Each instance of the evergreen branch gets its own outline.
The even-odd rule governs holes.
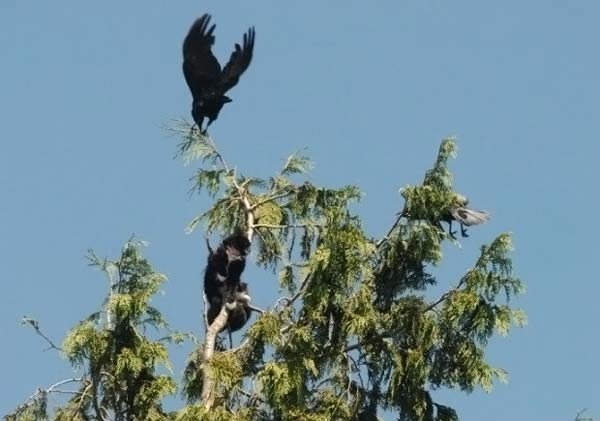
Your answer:
[[[308,286],[308,285],[311,278],[309,273],[303,281],[300,286],[297,292],[291,297],[281,297],[276,302],[275,306],[276,308],[280,301],[286,301],[284,308],[292,306],[297,299],[301,296]],[[292,328],[292,324],[288,324],[288,325],[280,329],[280,334],[284,334]],[[279,313],[283,312],[282,308]]]
[[[445,293],[437,300],[432,303],[423,310],[423,313],[425,313],[432,310],[447,299],[455,292],[456,292],[456,288],[452,290]]]
[[[257,202],[251,206],[251,209],[254,210],[264,204],[269,202],[278,200],[279,199],[287,196],[293,193],[295,191],[291,190],[290,191],[274,194],[274,195]]]
[[[277,300],[275,305],[274,307],[278,306],[279,302],[284,301],[286,301],[285,307],[288,307],[294,304],[294,303],[302,294],[306,289],[308,285],[310,278],[310,274],[306,276],[306,277],[301,284],[300,287],[296,293],[291,297],[281,297]]]
[[[435,301],[425,308],[422,312],[425,313],[432,310],[440,304],[446,300],[452,295],[457,292],[464,283],[465,282],[465,278],[463,277],[455,288],[452,289],[443,294],[442,295],[439,299]]]
[[[299,290],[288,301],[288,302],[287,306],[291,306],[301,295],[306,289],[308,286],[309,282],[311,278],[309,273],[306,277],[301,284]]]
[[[55,345],[51,339],[42,332],[39,326],[39,322],[34,319],[30,318],[31,317],[24,316],[22,319],[21,324],[28,324],[33,327],[33,328],[38,335],[42,337],[46,342],[51,346],[43,351],[46,351],[51,349],[55,349],[59,351],[63,352],[63,349]]]
[[[310,264],[307,262],[291,262],[285,257],[275,253],[272,249],[268,248],[267,249],[268,243],[260,231],[256,230],[255,232],[260,238],[265,246],[266,251],[267,251],[269,256],[280,261],[285,266],[302,267],[306,267]],[[255,224],[254,227],[260,227],[267,228],[267,224]],[[288,297],[281,297],[281,299],[288,299]]]
[[[279,229],[296,228],[300,229],[310,227],[323,227],[323,224],[282,224],[284,225],[278,224],[267,224],[259,223],[252,226],[255,228],[260,228]]]

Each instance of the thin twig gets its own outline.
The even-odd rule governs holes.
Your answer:
[[[378,248],[390,239],[390,237],[393,232],[400,223],[401,220],[404,216],[404,211],[399,214],[397,218],[387,233],[380,241],[376,243],[376,247]]]
[[[274,306],[274,310],[276,310],[281,302],[286,301],[286,303],[290,301],[290,298],[286,296],[282,296],[284,297],[281,297],[276,301]]]
[[[288,307],[292,305],[302,294],[306,289],[309,283],[310,279],[311,279],[310,274],[308,274],[303,281],[300,286],[300,287],[296,293],[296,294],[289,299],[286,305]]]
[[[35,393],[28,397],[26,401],[15,409],[14,414],[17,414],[34,403],[35,399],[40,395],[45,395],[53,393],[62,393],[57,388],[65,384],[77,382],[81,382],[82,378],[69,378],[71,379],[66,379],[58,382],[45,389],[37,388]]]
[[[264,398],[260,397],[257,393],[253,393],[245,390],[240,387],[237,387],[237,391],[241,394],[249,398],[248,401],[248,405],[255,403],[251,401],[255,401],[260,403],[264,402]]]
[[[250,340],[249,339],[245,339],[241,344],[234,348],[231,348],[227,350],[223,351],[223,353],[234,353],[239,351],[244,348],[250,344]]]
[[[52,340],[42,332],[39,326],[39,322],[33,319],[26,316],[25,315],[22,319],[22,324],[28,324],[34,328],[35,332],[45,340],[47,341],[50,346],[49,348],[45,349],[45,351],[49,350],[50,349],[55,349],[59,351],[63,352],[63,349],[54,344]]]
[[[260,228],[281,229],[285,229],[294,228],[299,229],[311,227],[316,227],[314,228],[322,227],[322,224],[267,224],[259,223],[252,226],[255,228]]]
[[[212,147],[215,154],[221,163],[221,164],[228,174],[230,171],[229,167],[226,163],[223,157],[219,151],[218,150],[211,136],[207,135],[204,136],[208,139],[209,143],[210,141],[210,146]],[[233,177],[236,188],[239,188],[235,179],[235,177]]]
[[[326,383],[330,383],[334,380],[333,379],[331,376],[320,381],[315,385],[312,387],[315,389],[319,389],[319,387],[320,387]]]
[[[264,204],[272,201],[276,201],[276,200],[287,196],[293,193],[295,191],[293,190],[289,190],[291,191],[283,192],[278,194],[274,194],[274,195],[257,202],[256,203],[252,205],[251,210],[254,210]]]
[[[79,395],[83,392],[78,391],[64,390],[63,390],[56,389],[51,392],[61,394],[77,395]]]
[[[251,310],[260,314],[263,314],[265,311],[257,307],[253,306],[249,304],[245,305]]]
[[[360,369],[359,365],[355,359],[348,353],[350,352],[344,352],[345,357],[346,355],[347,360],[351,360],[354,367],[358,376],[360,382],[363,389],[365,388],[364,383]]]
[[[213,254],[213,250],[211,246],[209,238],[205,236],[205,240],[207,248],[209,252],[209,255],[211,255]]]
[[[275,305],[275,309],[277,307],[280,301],[286,301],[283,307],[291,307],[294,303],[305,291],[309,283],[310,278],[310,274],[308,274],[303,281],[300,286],[297,292],[291,297],[282,297],[278,299]],[[293,325],[290,324],[280,329],[280,334],[284,334],[290,330]]]
[[[237,391],[243,395],[247,396],[248,397],[252,397],[255,395],[248,391],[238,386]]]
[[[445,293],[437,300],[432,303],[423,310],[423,313],[425,313],[432,310],[441,303],[451,296],[456,290],[452,290]]]
[[[425,313],[432,310],[436,307],[441,303],[448,299],[450,296],[459,291],[460,287],[464,284],[466,278],[464,276],[460,281],[456,287],[445,293],[437,300],[432,303],[423,310],[423,313]]]
[[[355,343],[357,344],[350,345],[344,349],[344,353],[346,353],[346,354],[351,351],[355,350],[361,347],[361,344],[359,343]]]

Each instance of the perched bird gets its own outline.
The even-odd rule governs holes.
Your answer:
[[[450,207],[444,216],[443,220],[449,224],[449,235],[454,238],[456,233],[452,231],[452,222],[456,221],[460,223],[462,237],[468,237],[465,226],[478,225],[487,222],[490,218],[490,214],[484,211],[474,210],[467,207],[469,202],[465,197],[457,194],[455,203]]]
[[[249,294],[248,285],[246,282],[240,282],[237,287],[236,291],[232,294],[227,323],[222,330],[227,329],[230,333],[241,329],[251,317],[252,310],[249,305],[251,298]],[[221,309],[220,307],[212,306],[207,310],[207,321],[210,326],[214,320],[218,315]]]
[[[218,314],[223,304],[237,301],[236,294],[239,290],[239,286],[242,282],[241,275],[245,267],[247,255],[251,245],[250,240],[246,237],[244,233],[239,232],[231,235],[225,238],[216,250],[212,250],[209,245],[209,254],[207,264],[204,275],[204,291],[210,307],[215,316]]]
[[[253,54],[255,35],[254,27],[249,28],[243,37],[242,46],[236,44],[228,62],[223,69],[211,51],[215,39],[213,32],[215,28],[214,24],[210,26],[210,14],[205,14],[194,22],[185,38],[183,45],[183,72],[193,97],[192,116],[201,131],[204,118],[208,118],[207,128],[217,117],[224,104],[233,101],[224,94],[237,84],[240,77],[248,67],[251,61]]]

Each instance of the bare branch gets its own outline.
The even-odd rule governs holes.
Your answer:
[[[311,278],[309,273],[303,281],[298,290],[292,297],[280,297],[276,302],[274,308],[277,308],[280,302],[285,301],[284,307],[291,307],[298,298],[303,294],[307,287]],[[280,329],[280,334],[284,334],[291,329],[292,325],[288,323],[288,325]]]
[[[241,394],[249,398],[248,400],[248,404],[249,406],[253,406],[257,403],[262,403],[264,402],[264,398],[260,397],[256,392],[254,393],[248,391],[240,387],[237,387],[237,391]]]
[[[205,235],[205,240],[207,248],[209,252],[209,255],[211,255],[213,254],[213,250],[211,246],[209,238],[206,236]]]
[[[223,351],[223,353],[235,353],[243,349],[249,345],[250,345],[250,341],[249,339],[245,339],[240,345],[234,348],[231,348],[227,350]]]
[[[344,353],[346,353],[346,354],[351,351],[355,350],[361,347],[361,344],[359,343],[355,343],[357,344],[350,345],[344,349]]]
[[[247,304],[247,307],[253,311],[258,313],[263,314],[264,312],[265,311],[257,307],[253,306],[249,304]]]
[[[453,294],[456,290],[452,290],[445,293],[437,300],[432,303],[423,310],[423,313],[434,310],[439,304],[443,302]]]
[[[211,136],[206,136],[206,137],[210,143],[210,145],[213,149],[216,156],[225,170],[229,173],[230,171],[229,167],[221,154],[218,150]],[[234,175],[233,179],[235,186],[239,189],[238,185]]]
[[[213,322],[208,328],[205,342],[202,366],[202,375],[203,379],[202,386],[201,399],[206,410],[210,410],[214,403],[215,398],[214,394],[215,380],[212,376],[212,374],[206,366],[214,354],[215,345],[217,336],[220,331],[223,330],[227,322],[229,310],[228,310],[227,305],[223,305],[220,312]]]
[[[254,224],[253,227],[256,228],[282,229],[297,228],[317,227],[321,227],[323,225],[321,224],[316,224],[312,225],[306,224],[287,224],[283,225],[277,224],[266,224],[260,223],[258,224]]]
[[[309,283],[310,278],[310,274],[308,274],[303,281],[300,286],[300,287],[294,296],[288,299],[288,303],[285,305],[289,306],[293,305],[293,304],[302,294],[306,289]]]
[[[209,326],[208,322],[207,313],[208,311],[207,298],[205,293],[202,294],[203,302],[203,306],[204,304],[203,311],[203,319],[205,335],[206,335]]]
[[[45,351],[49,350],[50,349],[55,349],[59,351],[63,352],[63,349],[55,345],[51,339],[42,332],[39,326],[39,322],[34,319],[30,318],[31,317],[24,316],[22,319],[21,323],[24,324],[28,324],[34,328],[35,332],[45,340],[47,341],[50,346],[49,348],[45,349]]]
[[[245,191],[240,191],[240,195],[242,196],[242,202],[246,210],[246,220],[248,228],[247,229],[247,237],[251,242],[254,231],[255,219],[253,210],[251,205],[248,199]]]
[[[45,389],[37,388],[35,392],[29,397],[28,397],[26,401],[20,405],[14,410],[13,414],[17,414],[23,411],[28,407],[34,404],[36,398],[41,395],[47,395],[53,393],[66,393],[56,388],[65,384],[78,382],[82,382],[82,378],[70,378],[58,382],[52,385]],[[85,389],[83,392],[75,392],[78,393],[86,393]]]
[[[348,353],[350,352],[343,352],[346,357],[349,363],[352,362],[352,366],[354,367],[354,372],[356,372],[358,377],[361,384],[361,388],[365,389],[365,385],[364,382],[358,362]],[[350,372],[352,372],[352,368],[350,366]]]
[[[399,214],[398,214],[397,218],[391,227],[383,238],[376,243],[376,247],[381,247],[385,242],[389,241],[391,235],[400,223],[401,220],[404,216],[404,211]]]

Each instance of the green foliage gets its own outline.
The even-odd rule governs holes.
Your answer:
[[[418,294],[439,281],[430,272],[430,267],[443,263],[443,241],[453,241],[440,226],[450,207],[464,203],[464,198],[453,191],[453,179],[447,163],[456,153],[456,143],[450,138],[443,141],[433,168],[427,171],[423,184],[402,189],[405,204],[388,234],[378,242],[369,239],[362,229],[359,218],[351,213],[349,206],[362,196],[354,185],[336,189],[319,188],[308,182],[298,184],[288,178],[290,174],[304,173],[305,163],[294,156],[288,159],[283,171],[271,178],[248,183],[242,178],[224,186],[222,198],[197,220],[206,220],[208,231],[229,229],[251,221],[258,245],[257,264],[278,270],[280,285],[291,294],[274,312],[266,313],[248,331],[246,348],[252,350],[257,371],[249,369],[261,399],[254,407],[278,419],[293,419],[309,412],[317,419],[372,419],[378,407],[395,408],[403,420],[458,420],[454,409],[433,401],[431,391],[439,387],[491,390],[494,379],[505,382],[507,373],[485,362],[485,346],[494,333],[507,334],[512,325],[522,326],[525,322],[524,312],[510,306],[509,299],[524,292],[522,281],[512,275],[509,234],[502,234],[490,244],[483,246],[478,261],[454,287],[437,299],[430,301]]]
[[[101,420],[104,410],[128,419],[169,420],[376,420],[379,408],[395,412],[401,421],[458,421],[457,411],[433,399],[436,390],[443,387],[470,392],[478,388],[489,392],[496,381],[505,382],[508,374],[486,362],[485,348],[493,334],[507,335],[512,327],[526,324],[525,314],[513,306],[512,299],[524,292],[524,285],[512,272],[510,235],[502,234],[481,249],[476,262],[456,281],[433,277],[432,267],[442,265],[444,244],[458,245],[441,226],[450,208],[465,201],[454,189],[448,162],[457,152],[453,138],[443,140],[433,167],[426,172],[423,184],[402,188],[403,206],[385,237],[377,240],[368,236],[351,206],[362,198],[358,187],[324,188],[299,179],[313,166],[306,156],[296,153],[287,159],[282,169],[271,177],[260,179],[242,176],[225,162],[211,138],[182,123],[175,130],[183,136],[178,152],[188,163],[198,159],[203,163],[192,179],[192,192],[206,192],[215,198],[213,205],[188,224],[191,232],[202,222],[208,233],[219,232],[226,235],[241,228],[252,237],[255,263],[274,272],[284,295],[246,330],[243,342],[231,350],[219,345],[210,359],[204,362],[205,345],[198,346],[188,358],[181,390],[188,404],[173,414],[162,412],[161,398],[176,391],[171,377],[157,374],[157,366],[170,368],[165,342],[145,336],[147,325],[167,331],[166,341],[182,341],[186,336],[169,332],[167,323],[149,301],[166,280],[141,256],[139,243],[128,241],[119,260],[109,261],[90,253],[90,262],[105,272],[112,287],[102,311],[79,323],[66,337],[62,349],[70,363],[83,372],[79,392],[55,412],[54,420]],[[20,408],[16,421],[47,414],[43,393]],[[450,285],[443,294],[432,298],[428,288],[437,284]],[[208,389],[211,402],[201,400]]]
[[[159,311],[149,305],[152,296],[159,290],[166,279],[164,275],[155,272],[148,261],[142,256],[140,248],[143,244],[132,239],[125,244],[119,259],[112,261],[100,258],[91,250],[88,256],[91,265],[105,272],[111,285],[110,291],[102,310],[77,324],[67,335],[60,349],[70,363],[83,374],[78,380],[79,390],[73,393],[73,398],[55,410],[53,420],[73,420],[106,419],[107,414],[113,414],[116,420],[144,419],[151,420],[164,420],[168,419],[159,406],[165,396],[175,393],[177,385],[169,375],[161,375],[156,372],[159,365],[169,369],[170,364],[165,343],[151,339],[145,335],[146,328],[164,329],[168,326]],[[46,404],[43,408],[34,401],[25,411],[17,411],[14,416],[15,421],[27,420],[36,411],[32,419],[47,419]],[[43,396],[54,390],[48,390]]]
[[[298,153],[295,153],[288,157],[286,163],[281,171],[281,176],[288,176],[294,174],[306,174],[311,168],[312,170],[313,165],[309,158],[305,156]]]

